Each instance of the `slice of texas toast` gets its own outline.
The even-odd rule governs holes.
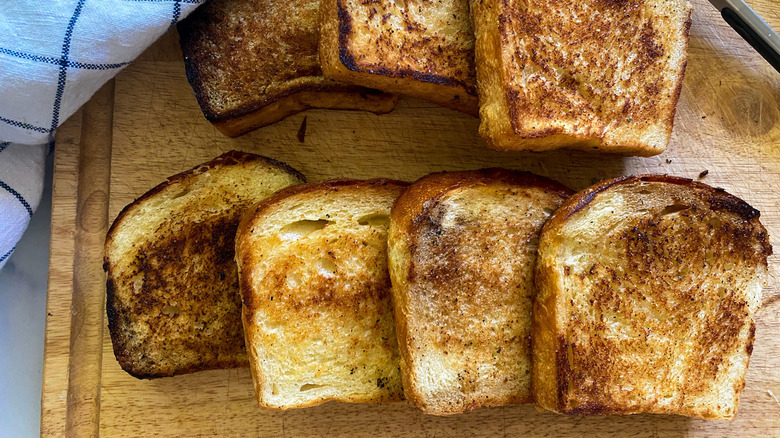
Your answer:
[[[580,1],[524,0],[470,0],[476,40],[475,50],[480,92],[480,134],[491,148],[507,150],[546,150],[564,147],[646,156],[663,153],[669,140],[686,64],[691,5],[685,0]]]
[[[325,77],[394,93],[400,93],[432,101],[441,105],[474,115],[478,114],[478,104],[474,58],[474,37],[468,13],[468,0],[446,0],[431,2],[418,0],[410,1],[382,0],[369,2],[358,0],[323,0],[320,51],[323,72]]]
[[[248,212],[242,221],[236,238],[236,257],[239,267],[240,287],[243,300],[243,322],[256,394],[261,408],[284,409],[312,406],[331,400],[347,402],[387,402],[399,400],[402,396],[398,350],[393,323],[386,249],[388,223],[391,205],[407,183],[387,180],[335,180],[322,183],[297,186],[281,191]]]
[[[289,115],[311,108],[353,109],[384,113],[391,111],[395,105],[396,96],[336,82],[322,77],[318,53],[319,31],[319,0],[212,0],[198,9],[178,26],[187,75],[204,114],[220,131],[229,136],[238,136],[251,130],[277,121]]]
[[[172,176],[124,208],[115,220],[106,236],[104,266],[107,273],[107,317],[115,355],[123,370],[138,378],[162,377],[208,369],[246,366],[248,361],[245,349],[240,315],[241,303],[238,288],[237,269],[234,260],[234,237],[243,211],[279,189],[305,181],[300,173],[283,163],[253,154],[232,151],[185,172]]]
[[[668,413],[714,419],[731,419],[736,415],[739,395],[745,384],[745,376],[753,346],[755,327],[754,316],[760,304],[762,287],[767,279],[767,257],[772,251],[767,233],[759,221],[759,212],[725,191],[686,179],[666,176],[646,175],[607,180],[573,196],[551,217],[541,233],[535,280],[537,292],[533,318],[533,392],[538,405],[566,414],[599,414]]]
[[[441,415],[460,413],[479,407],[531,402],[530,382],[531,360],[530,343],[531,311],[534,294],[532,276],[539,234],[546,219],[573,192],[560,184],[528,173],[497,169],[433,174],[413,183],[399,198],[392,209],[388,248],[397,336],[402,359],[401,368],[406,398],[426,413]]]

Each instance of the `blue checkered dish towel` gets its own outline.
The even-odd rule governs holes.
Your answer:
[[[45,155],[53,148],[54,130],[81,106],[106,82],[126,66],[161,35],[206,0],[0,0],[0,269],[4,266],[29,222],[41,198]]]

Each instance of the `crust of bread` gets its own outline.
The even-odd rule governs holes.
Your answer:
[[[332,79],[424,99],[475,116],[479,114],[473,48],[474,39],[468,12],[468,2],[461,0],[445,0],[434,5],[423,2],[406,2],[402,4],[393,1],[361,2],[354,0],[323,0],[321,6],[322,14],[320,54],[324,75]]]
[[[484,406],[498,406],[532,402],[530,387],[530,323],[533,294],[532,271],[539,232],[546,218],[573,192],[561,184],[529,173],[495,169],[432,174],[415,182],[401,195],[393,206],[388,245],[388,256],[392,282],[396,329],[401,357],[401,368],[405,397],[427,414],[448,415],[460,413]]]
[[[534,306],[532,338],[533,359],[532,390],[537,404],[547,409],[571,415],[655,413],[675,414],[712,419],[730,419],[735,416],[755,336],[754,315],[761,303],[761,288],[767,281],[767,258],[772,252],[767,232],[759,221],[759,212],[735,196],[690,179],[661,175],[639,175],[606,180],[572,196],[554,213],[542,231],[535,275],[537,298]]]
[[[319,183],[298,185],[281,190],[245,213],[237,231],[236,252],[243,305],[242,316],[255,389],[260,406],[266,409],[281,410],[313,406],[329,401],[364,403],[386,403],[400,400],[402,396],[386,263],[386,226],[364,226],[346,217],[374,202],[389,215],[390,206],[407,183],[387,179],[367,180],[338,179]],[[284,240],[285,226],[301,221],[328,222],[322,228],[305,234],[293,241]],[[350,211],[328,209],[348,198],[355,202],[345,206]],[[323,269],[332,272],[311,271],[324,258],[330,260]],[[284,364],[283,372],[273,373],[273,364]],[[306,354],[307,360],[295,360],[295,354]],[[298,283],[295,287],[288,285],[291,277]],[[318,336],[327,341],[319,345]]]
[[[686,65],[691,6],[686,0],[665,1],[653,0],[574,2],[541,1],[528,3],[517,0],[471,0],[471,11],[476,37],[475,51],[480,95],[480,134],[489,147],[500,150],[530,150],[539,151],[563,148],[593,150],[630,155],[650,156],[663,152],[669,141]]]
[[[214,0],[201,7],[178,25],[187,76],[205,117],[226,135],[234,137],[307,109],[318,108],[364,110],[379,114],[391,111],[397,102],[397,96],[325,79],[322,75],[318,56],[319,0],[295,0],[284,2],[271,2],[263,0]]]
[[[236,151],[230,151],[206,163],[170,177],[141,196],[122,210],[109,228],[106,238],[103,268],[107,274],[107,290],[106,311],[114,353],[121,367],[136,378],[163,377],[210,369],[241,367],[248,364],[240,323],[240,301],[238,297],[237,273],[232,261],[233,237],[241,215],[231,207],[215,217],[200,217],[193,212],[189,217],[186,206],[171,212],[171,219],[183,227],[177,231],[170,230],[163,222],[152,229],[136,229],[128,224],[144,215],[142,210],[148,205],[186,196],[203,176],[229,168],[252,165],[280,174],[291,183],[304,182],[305,177],[287,164],[262,156]],[[223,245],[204,249],[203,254],[217,254],[216,259],[197,262],[203,272],[213,272],[210,278],[195,278],[184,272],[194,266],[185,264],[181,257],[193,255],[184,251],[186,239],[198,240],[206,245]],[[205,317],[201,332],[219,326],[220,334],[201,338],[200,333],[175,323],[174,318],[196,318],[197,313]],[[260,198],[224,200],[235,208],[248,207]],[[126,248],[121,239],[133,239],[132,249]],[[259,180],[266,175],[254,169],[253,176]],[[168,260],[159,266],[151,262]],[[182,332],[164,333],[177,328]],[[175,249],[179,254],[168,254]]]

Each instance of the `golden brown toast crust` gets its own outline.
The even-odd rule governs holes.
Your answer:
[[[543,150],[564,147],[601,150],[634,155],[652,155],[662,152],[668,143],[685,70],[691,7],[686,1],[631,0],[627,1],[597,0],[580,2],[552,0],[526,2],[518,0],[472,0],[472,11],[477,40],[476,54],[482,110],[480,132],[489,146],[498,149],[523,150]]]
[[[125,207],[113,222],[106,236],[106,251],[103,267],[107,274],[107,290],[106,311],[115,356],[123,369],[136,378],[163,377],[210,369],[240,367],[248,364],[241,326],[237,273],[233,255],[235,233],[242,213],[241,204],[237,202],[234,209],[220,216],[185,226],[181,229],[160,226],[154,239],[143,241],[142,246],[134,249],[133,271],[120,271],[109,256],[109,248],[126,218],[137,213],[139,207],[162,192],[173,189],[199,175],[220,167],[257,162],[262,162],[289,174],[298,181],[305,181],[305,177],[287,164],[262,156],[231,150],[209,162],[170,177]],[[195,320],[187,329],[170,321],[177,315],[194,315]],[[206,262],[193,263],[185,257],[198,253]],[[196,274],[188,271],[196,266],[200,269]],[[139,321],[148,327],[142,330],[138,328]],[[144,281],[133,280],[142,273]],[[204,336],[209,331],[215,332],[212,336]],[[177,301],[177,306],[168,305],[172,301]],[[187,299],[194,294],[197,299]]]
[[[434,173],[423,177],[413,183],[396,201],[393,207],[392,218],[400,230],[412,230],[412,220],[420,215],[425,207],[425,202],[450,190],[462,186],[501,182],[521,186],[538,187],[558,194],[567,198],[573,193],[571,189],[556,181],[527,172],[515,171],[499,168],[490,168],[471,171]]]
[[[531,402],[530,385],[530,324],[532,297],[531,261],[534,257],[539,231],[547,216],[574,192],[557,182],[528,173],[498,169],[431,174],[415,182],[398,198],[391,211],[391,231],[388,242],[397,337],[402,358],[405,397],[427,414],[447,415],[465,412],[483,406],[497,406]],[[438,386],[429,384],[433,380],[439,381]]]
[[[375,91],[340,83],[322,77],[318,53],[319,31],[319,0],[296,0],[281,2],[262,0],[214,0],[201,7],[178,25],[187,76],[205,116],[227,135],[236,136],[258,127],[272,123],[294,113],[310,108],[358,109],[383,113],[393,110],[397,97]]]
[[[360,2],[353,0],[326,0],[322,2],[323,20],[320,54],[325,77],[396,93],[401,93],[428,100],[473,115],[478,115],[478,105],[473,47],[474,39],[468,14],[468,3],[464,0],[448,0],[436,2],[428,0],[415,0],[401,4],[391,1]]]
[[[736,413],[739,393],[745,386],[744,373],[752,351],[755,332],[754,314],[760,303],[760,292],[753,289],[766,273],[767,258],[772,252],[767,233],[759,221],[759,212],[735,196],[690,179],[659,175],[636,175],[604,181],[572,196],[552,217],[543,229],[535,280],[538,294],[534,309],[533,346],[534,361],[533,390],[537,403],[548,409],[567,414],[600,414],[667,413],[717,419],[731,419]],[[598,234],[603,249],[577,249],[577,255],[595,250],[601,255],[593,265],[582,269],[568,261],[560,247],[577,245],[567,231],[599,199],[603,211],[608,196],[621,190],[648,198],[638,206],[630,226],[616,227],[606,235]],[[580,286],[589,290],[580,292],[584,305],[578,302],[578,292],[564,288]],[[612,335],[616,322],[625,335],[618,339]],[[609,215],[622,214],[615,205]],[[663,196],[658,202],[651,196]]]
[[[287,409],[313,406],[332,400],[345,402],[384,403],[400,400],[402,394],[397,370],[398,358],[390,302],[390,283],[387,273],[385,248],[386,232],[372,226],[361,226],[359,231],[345,227],[345,213],[332,210],[322,200],[357,195],[372,199],[381,199],[388,214],[391,203],[408,183],[387,179],[365,180],[337,179],[319,183],[305,184],[283,189],[246,212],[239,226],[236,242],[236,259],[238,263],[245,335],[249,348],[254,385],[260,406],[267,409]],[[336,354],[337,359],[321,360],[322,380],[344,372],[347,365],[362,368],[348,373],[347,380],[356,379],[359,375],[372,376],[369,392],[357,394],[338,393],[280,405],[277,400],[267,396],[270,390],[287,377],[305,375],[313,367],[312,363],[300,363],[285,371],[285,376],[266,374],[261,355],[267,355],[273,361],[290,360],[303,349],[316,358],[319,353],[313,351],[312,337],[326,336],[325,354]],[[298,222],[300,206],[307,206],[315,216],[335,222],[336,234],[320,234],[287,243],[282,241],[281,229],[275,219],[289,211],[294,211],[289,220]],[[276,335],[257,324],[258,313],[264,322],[274,327],[282,327],[284,345],[277,349],[270,340]],[[311,266],[321,257],[330,261],[333,275],[312,274]],[[343,335],[327,335],[336,327],[346,330]],[[298,286],[291,286],[288,282],[291,275],[298,279]],[[343,349],[335,351],[333,345],[342,345]],[[257,265],[262,265],[262,273],[256,272]],[[297,321],[295,327],[288,325],[288,321]]]

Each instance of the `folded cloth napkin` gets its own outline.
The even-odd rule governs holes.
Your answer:
[[[53,146],[54,130],[92,96],[99,88],[133,60],[148,46],[205,0],[0,0],[0,269],[5,264],[39,203],[42,191],[45,152]]]

